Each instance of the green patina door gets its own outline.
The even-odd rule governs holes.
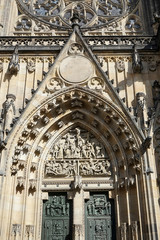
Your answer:
[[[68,200],[67,197],[66,193],[49,193],[49,199],[43,203],[43,212],[42,227],[43,225],[42,234],[42,240],[72,240],[72,201]]]
[[[113,240],[115,239],[114,222],[113,203],[112,201],[108,199],[108,194],[100,193],[91,193],[90,199],[89,200],[85,202],[86,224],[86,229],[85,227],[86,233],[86,240]]]

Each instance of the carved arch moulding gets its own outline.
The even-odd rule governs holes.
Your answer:
[[[62,90],[58,91],[57,95],[49,98],[31,111],[21,116],[21,126],[15,126],[8,138],[8,144],[7,148],[8,155],[7,159],[12,159],[12,162],[7,163],[11,176],[16,177],[18,186],[24,186],[30,189],[34,189],[38,188],[36,181],[38,178],[42,184],[44,179],[48,180],[62,176],[66,178],[70,177],[73,178],[77,173],[81,175],[85,178],[86,175],[97,177],[98,176],[106,180],[113,180],[109,183],[115,183],[118,188],[126,185],[121,180],[125,168],[126,176],[128,176],[128,171],[131,176],[142,171],[143,163],[140,158],[139,153],[141,138],[137,139],[132,128],[123,113],[109,101],[105,101],[100,95],[96,94],[91,90],[87,91],[80,87],[78,88],[70,88],[70,90]],[[68,172],[64,173],[62,169],[67,162],[68,166]],[[58,172],[53,173],[52,170],[57,163],[59,168]],[[27,169],[35,174],[26,175]],[[78,137],[81,138],[81,146],[78,146]],[[67,144],[63,144],[68,141],[69,148],[65,149]],[[127,186],[131,183],[126,179]],[[61,157],[60,154],[60,148],[64,145],[61,149]],[[103,169],[99,167],[103,164]],[[10,140],[12,135],[12,141]]]

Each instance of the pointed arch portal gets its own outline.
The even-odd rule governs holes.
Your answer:
[[[146,200],[143,194],[145,186],[142,171],[144,160],[140,152],[141,144],[144,139],[135,122],[130,115],[93,55],[78,32],[74,32],[53,65],[14,127],[7,140],[6,168],[7,174],[5,185],[9,189],[5,196],[10,209],[4,217],[11,219],[8,228],[3,227],[14,240],[14,228],[19,229],[22,223],[21,235],[26,237],[34,232],[34,240],[67,240],[85,240],[96,239],[100,240],[129,239],[142,239],[143,231],[146,227],[145,220]],[[76,67],[79,61],[83,79],[76,77],[76,71],[67,72],[66,61],[73,65],[75,60]],[[87,64],[92,66],[88,72]],[[11,200],[10,196],[14,196]]]

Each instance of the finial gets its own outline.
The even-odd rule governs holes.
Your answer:
[[[80,25],[79,27],[80,20],[81,22],[80,17],[78,11],[74,10],[72,18],[70,19],[72,23],[72,28],[75,29],[75,28],[79,29]]]

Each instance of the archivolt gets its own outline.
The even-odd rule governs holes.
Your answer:
[[[140,169],[140,161],[138,151],[141,141],[141,134],[138,138],[133,134],[136,131],[122,111],[109,101],[105,99],[97,93],[81,87],[73,87],[59,91],[57,93],[47,97],[43,102],[39,103],[38,108],[34,107],[34,98],[20,119],[21,127],[15,126],[8,140],[8,145],[9,153],[8,158],[12,159],[12,163],[8,163],[8,170],[10,171],[11,166],[11,174],[18,174],[20,165],[27,169],[33,168],[37,169],[37,177],[42,175],[43,161],[50,147],[56,139],[63,135],[70,128],[74,126],[82,126],[87,130],[91,132],[104,143],[110,158],[114,167],[114,172],[117,173],[119,168],[123,168],[127,169],[130,167],[135,170]],[[25,179],[30,176],[24,176]],[[24,171],[25,175],[28,171]]]

